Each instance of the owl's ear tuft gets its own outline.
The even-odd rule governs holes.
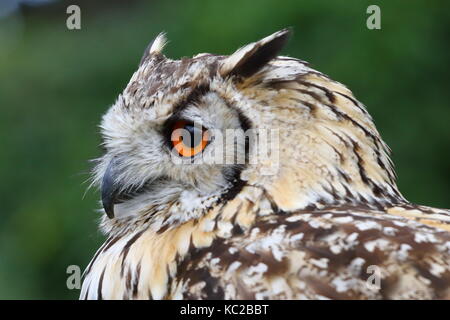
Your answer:
[[[271,60],[277,56],[286,43],[291,33],[291,29],[287,28],[275,33],[256,42],[247,45],[239,49],[224,60],[219,70],[220,74],[224,77],[230,76],[249,77],[258,71]]]
[[[160,55],[161,53],[168,41],[167,40],[165,32],[161,32],[146,48],[139,64],[140,66],[149,56],[156,55]]]

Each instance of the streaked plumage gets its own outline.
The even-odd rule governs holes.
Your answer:
[[[345,86],[310,68],[304,61],[278,55],[290,31],[283,30],[246,46],[229,56],[203,54],[180,60],[170,60],[161,54],[166,39],[160,35],[149,47],[127,87],[104,117],[101,125],[106,153],[99,161],[94,173],[94,184],[101,185],[104,207],[109,217],[103,215],[101,228],[108,237],[87,268],[80,298],[99,299],[439,299],[450,299],[450,215],[448,210],[430,208],[409,203],[398,191],[388,148],[382,140],[365,108]],[[267,161],[250,161],[244,165],[192,164],[173,164],[167,153],[164,134],[168,122],[175,116],[189,118],[216,129],[239,128],[276,129],[279,133],[279,165],[275,174],[262,174],[274,164]],[[370,265],[381,271],[380,289],[367,285]],[[246,156],[251,160],[259,156],[250,146]],[[213,142],[202,151],[207,156]]]

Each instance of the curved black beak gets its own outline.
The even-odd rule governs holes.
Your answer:
[[[101,191],[101,195],[103,207],[107,215],[110,219],[114,218],[114,205],[119,202],[116,200],[118,199],[119,189],[120,189],[115,180],[117,175],[115,165],[115,160],[113,159],[109,164],[105,173],[102,180]]]

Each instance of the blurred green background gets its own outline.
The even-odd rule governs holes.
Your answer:
[[[439,207],[450,207],[450,102],[449,77],[450,1],[370,1],[356,0],[320,1],[281,0],[195,1],[56,1],[38,5],[34,0],[18,6],[18,0],[0,0],[0,235],[0,299],[63,299],[78,298],[79,291],[66,289],[66,267],[73,264],[85,267],[103,239],[97,230],[98,192],[85,190],[90,166],[88,160],[100,155],[98,125],[101,116],[127,83],[149,41],[160,31],[167,31],[170,42],[164,53],[173,58],[204,52],[228,54],[244,44],[258,39],[286,26],[294,27],[294,35],[283,53],[309,61],[313,67],[348,85],[362,102],[366,104],[384,138],[394,151],[393,158],[399,177],[398,183],[404,195],[411,201]],[[382,30],[367,30],[366,25],[366,9],[372,3],[381,7]],[[81,30],[66,29],[66,9],[69,4],[78,4],[81,8]]]

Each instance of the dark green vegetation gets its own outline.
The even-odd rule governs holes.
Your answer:
[[[96,227],[99,194],[93,190],[86,193],[89,165],[88,160],[100,155],[97,123],[102,115],[128,81],[149,41],[161,31],[167,31],[170,42],[165,51],[166,55],[173,58],[204,52],[227,54],[244,44],[258,39],[286,26],[294,27],[294,34],[284,53],[310,62],[313,67],[348,85],[362,102],[366,104],[384,138],[394,151],[393,158],[398,172],[400,189],[410,201],[441,207],[450,207],[450,119],[449,62],[450,6],[448,1],[317,1],[242,0],[236,1],[126,1],[110,1],[61,1],[52,5],[25,9],[20,20],[0,20],[0,115],[0,298],[76,298],[79,291],[66,289],[66,267],[75,264],[85,267],[103,239]],[[67,4],[79,3],[82,10],[82,30],[69,32],[65,26]],[[382,30],[372,31],[366,28],[366,9],[369,4],[379,4],[382,11]]]

